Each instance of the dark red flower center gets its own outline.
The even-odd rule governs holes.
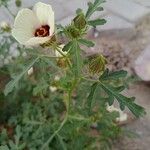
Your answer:
[[[44,25],[40,27],[41,28],[36,29],[34,36],[35,34],[35,37],[44,37],[49,36],[50,33],[49,32],[50,27],[48,25]]]

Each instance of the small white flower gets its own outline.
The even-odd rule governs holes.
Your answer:
[[[28,70],[28,74],[29,76],[33,74],[34,70],[33,72],[33,67],[32,67]]]
[[[54,79],[55,81],[59,81],[60,80],[60,76],[56,75]]]
[[[117,108],[112,105],[111,106],[107,106],[107,111],[112,112],[114,112],[115,111],[119,113],[119,117],[116,118],[116,121],[121,122],[122,122],[126,121],[128,117],[127,114],[122,111],[121,110]]]
[[[57,89],[58,88],[54,86],[50,86],[49,88],[52,93],[56,91]]]
[[[32,10],[25,8],[19,11],[16,18],[15,17],[14,27],[12,31],[12,34],[15,39],[20,43],[27,46],[32,46],[42,44],[50,40],[52,36],[54,33],[54,13],[52,9],[51,5],[48,5],[41,2],[37,2],[39,3],[36,3]]]
[[[64,48],[65,45],[62,44],[62,45],[59,46],[59,51],[61,51],[61,53],[58,52],[58,51],[55,51],[55,55],[56,55],[56,57],[64,57],[62,56],[63,53],[64,55],[67,55],[67,52],[65,52],[61,50]],[[62,54],[61,54],[62,53]]]
[[[122,122],[126,121],[128,117],[127,114],[122,111],[119,111],[119,117],[115,119],[117,120],[115,121]]]
[[[7,22],[3,21],[0,23],[0,27],[3,29],[7,29],[9,26],[9,24]]]

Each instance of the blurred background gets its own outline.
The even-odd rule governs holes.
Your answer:
[[[96,43],[96,47],[87,50],[87,55],[93,55],[91,54],[101,53],[107,58],[108,62],[108,67],[112,70],[117,70],[124,69],[128,71],[132,75],[136,75],[138,81],[135,85],[130,86],[126,94],[130,96],[134,96],[137,98],[137,102],[146,108],[147,112],[146,116],[137,120],[132,120],[132,115],[125,125],[128,129],[132,129],[138,136],[133,139],[124,138],[126,139],[121,139],[114,146],[114,150],[148,150],[150,145],[150,80],[150,0],[107,0],[107,2],[103,4],[104,10],[103,12],[97,12],[93,17],[93,19],[99,18],[105,18],[108,22],[103,26],[96,28],[94,28],[89,31],[88,38],[93,39]],[[88,0],[41,0],[39,1],[51,4],[55,12],[56,23],[64,25],[67,25],[72,18],[74,18],[76,8],[87,9],[87,4]],[[38,0],[22,0],[22,7],[16,7],[15,0],[8,0],[9,7],[5,8],[4,6],[0,7],[0,25],[1,27],[6,23],[13,25],[13,17],[21,8],[28,7],[32,7]],[[0,65],[1,67],[6,64],[11,60],[11,57],[16,57],[19,55],[18,51],[14,52],[14,47],[12,51],[8,53],[5,57],[0,53]],[[14,14],[10,15],[9,11]]]

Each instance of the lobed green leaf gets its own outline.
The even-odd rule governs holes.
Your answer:
[[[89,112],[90,112],[92,108],[92,104],[95,92],[98,85],[98,82],[96,82],[91,86],[91,90],[89,95],[87,99],[87,103]]]
[[[88,24],[91,26],[95,27],[99,25],[103,25],[107,22],[106,21],[105,19],[95,19],[97,20],[92,20],[88,21]]]
[[[13,89],[18,83],[23,76],[34,64],[39,58],[38,56],[36,59],[35,57],[34,61],[33,59],[31,63],[30,61],[30,65],[29,63],[25,68],[24,66],[24,70],[19,74],[14,77],[6,86],[4,90],[4,94],[7,95],[11,92],[12,92]]]
[[[79,39],[78,41],[82,44],[88,47],[93,47],[95,44],[93,42],[86,39]]]

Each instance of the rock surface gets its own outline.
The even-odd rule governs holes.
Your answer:
[[[142,80],[146,81],[150,81],[150,46],[148,46],[141,54],[136,60],[135,63],[134,69],[136,73]]]

